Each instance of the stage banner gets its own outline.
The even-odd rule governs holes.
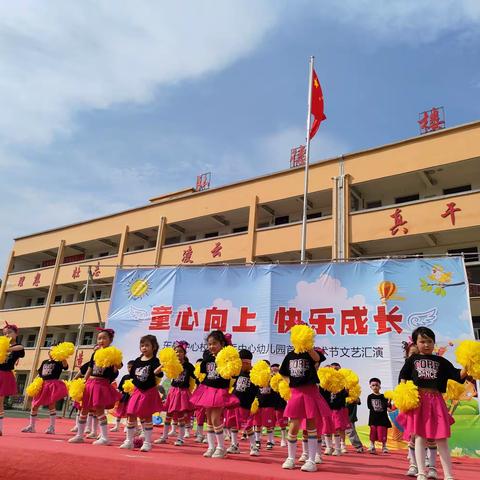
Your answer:
[[[201,358],[208,332],[216,328],[231,333],[234,346],[251,350],[255,360],[264,359],[280,363],[290,348],[289,329],[297,323],[303,321],[317,331],[316,346],[323,348],[327,357],[326,363],[336,362],[358,373],[363,391],[362,398],[364,405],[369,392],[368,379],[374,376],[381,378],[383,391],[396,386],[399,371],[404,361],[404,348],[416,326],[427,326],[436,332],[436,353],[455,363],[454,348],[461,340],[474,338],[465,268],[462,257],[441,257],[437,258],[397,259],[299,265],[205,266],[162,267],[151,269],[118,269],[114,283],[107,326],[116,330],[115,345],[123,351],[125,361],[139,356],[139,338],[146,334],[156,334],[161,348],[170,345],[176,340],[185,340],[190,344],[188,356],[192,363]],[[457,453],[475,455],[474,443],[480,431],[475,385],[469,384],[463,401],[450,406],[456,413],[452,446]],[[369,413],[363,404],[358,409],[359,425],[365,425]],[[400,434],[394,428],[391,432],[399,439]]]

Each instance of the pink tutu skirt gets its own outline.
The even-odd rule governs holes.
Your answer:
[[[207,386],[200,384],[191,396],[190,401],[195,407],[214,408],[227,408],[239,405],[239,399],[234,395],[229,393],[227,388],[221,389]]]
[[[428,439],[440,439],[449,438],[451,434],[451,430],[450,426],[454,423],[454,419],[448,412],[445,402],[441,393],[437,392],[424,392],[420,391],[420,405],[416,409],[406,412],[400,413],[397,418],[398,423],[402,426],[404,430],[403,435],[405,440],[409,440],[412,434]]]
[[[343,408],[339,410],[332,410],[332,417],[333,427],[336,432],[338,430],[343,431],[347,430],[350,426],[349,416],[347,408]]]
[[[111,413],[113,417],[120,418],[126,418],[127,416],[127,411],[129,400],[125,401],[119,401]]]
[[[316,385],[312,384],[313,385],[305,385],[298,387],[291,387],[291,395],[284,412],[285,416],[292,419],[317,419],[320,417],[331,416],[331,411],[327,403],[320,393]]]
[[[16,379],[12,371],[0,371],[0,397],[15,395],[17,394],[17,388]]]
[[[189,412],[193,410],[193,406],[190,400],[191,394],[187,388],[170,387],[165,404],[165,408],[166,412],[170,415],[174,413]]]
[[[82,409],[86,409],[90,410],[99,408],[110,409],[114,406],[116,402],[120,400],[122,396],[110,383],[108,379],[96,377],[90,377],[86,384],[82,402]]]
[[[260,427],[265,427],[272,428],[275,426],[276,420],[275,409],[272,407],[263,407],[258,409],[258,411],[254,417],[254,425]]]
[[[135,388],[128,403],[127,411],[127,415],[131,416],[135,416],[139,418],[150,418],[155,413],[164,409],[160,395],[156,386],[143,391],[137,388]]]
[[[62,380],[47,380],[43,382],[42,390],[39,395],[33,399],[32,404],[34,408],[41,406],[53,404],[69,395],[67,388],[65,384]]]

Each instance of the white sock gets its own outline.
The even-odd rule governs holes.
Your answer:
[[[425,457],[426,439],[416,435],[415,440],[415,456],[417,464],[418,472],[419,475],[425,475]]]
[[[296,455],[297,441],[298,440],[288,440],[288,458],[295,460]]]
[[[253,433],[252,433],[248,435],[248,438],[250,443],[250,447],[251,449],[255,447],[256,447],[255,437]]]
[[[215,432],[215,435],[217,443],[218,448],[225,449],[225,437],[224,433],[223,428],[217,432]]]
[[[274,443],[274,432],[272,431],[270,432],[268,432],[268,440],[270,443]]]
[[[55,428],[56,416],[56,410],[51,410],[49,416],[50,423],[50,427]]]
[[[302,440],[302,454],[304,454],[308,455],[308,441],[306,440]]]
[[[431,468],[435,468],[436,464],[436,461],[437,449],[435,446],[434,448],[428,447],[427,449],[428,455],[429,465]]]
[[[147,443],[151,444],[152,442],[152,436],[153,428],[147,427],[145,429],[144,427],[145,439],[145,443]]]
[[[185,434],[185,426],[183,425],[179,425],[178,432],[178,439],[183,441]]]
[[[105,415],[103,415],[98,419],[97,420],[97,425],[98,423],[100,424],[101,438],[108,440],[108,425],[107,420]]]
[[[94,431],[92,430],[93,424],[93,414],[89,413],[87,417],[86,424],[86,425],[85,429],[90,431]]]
[[[448,439],[439,439],[441,440],[436,440],[437,446],[444,475],[444,478],[453,477],[451,470],[452,469],[450,452],[448,444]]]
[[[238,446],[238,432],[236,431],[231,430],[231,444],[234,445]]]
[[[203,425],[198,425],[197,428],[197,435],[202,436],[204,435],[204,430]]]
[[[313,462],[315,462],[315,458],[318,450],[318,442],[316,436],[315,437],[309,438],[308,439],[308,459]]]
[[[76,436],[83,437],[86,427],[86,422],[87,420],[84,416],[82,422],[82,418],[80,415],[78,426],[78,430],[76,434]]]
[[[99,421],[97,415],[93,416],[92,428],[92,432],[96,435],[98,434]]]
[[[334,439],[335,450],[338,451],[341,449],[340,436],[336,435],[335,434]]]
[[[135,426],[133,425],[127,425],[126,437],[126,441],[130,443],[132,443],[134,442],[135,430]]]
[[[415,448],[413,448],[409,447],[409,460],[411,465],[417,466],[417,464],[415,454]]]
[[[164,427],[162,438],[166,440],[168,438],[168,434],[170,426],[170,425],[166,423]]]
[[[282,441],[286,441],[286,429],[281,429],[281,439]]]
[[[34,430],[35,428],[36,421],[37,419],[37,415],[32,415],[31,413],[30,418],[30,425]]]
[[[324,438],[325,444],[328,449],[332,449],[332,437],[329,435],[325,435]]]
[[[215,449],[215,432],[213,431],[207,430],[207,436],[208,448],[211,449]]]
[[[255,440],[258,442],[262,441],[261,440],[261,431],[259,432],[255,431]]]

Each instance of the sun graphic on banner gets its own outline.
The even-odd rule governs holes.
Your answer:
[[[139,299],[149,294],[150,290],[150,286],[148,281],[144,279],[136,279],[129,284],[128,288],[128,292],[130,296],[134,299]]]

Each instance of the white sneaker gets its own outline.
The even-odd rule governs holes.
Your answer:
[[[140,451],[145,452],[150,452],[148,451],[152,450],[152,444],[149,442],[145,442],[144,440],[142,447],[141,446]]]
[[[211,458],[213,455],[215,451],[215,448],[209,448],[204,452],[203,456],[207,458]]]
[[[195,443],[203,443],[204,437],[203,435],[197,435],[195,441]]]
[[[410,465],[408,470],[406,474],[406,475],[412,477],[416,477],[418,473],[418,469],[417,466],[413,465]]]
[[[54,435],[55,433],[55,427],[54,427],[50,425],[45,431],[45,434]]]
[[[387,454],[389,453],[389,451],[387,447],[383,447],[382,449],[382,453]]]
[[[341,456],[342,454],[341,450],[335,449],[332,454],[332,456]]]
[[[32,427],[34,426],[29,425],[28,426],[22,429],[21,432],[26,433],[36,433],[34,428]]]
[[[280,446],[282,447],[286,447],[287,446],[287,442],[285,440],[281,440]]]
[[[161,437],[157,439],[152,443],[159,444],[163,444],[167,443],[167,439],[163,438],[165,437]]]
[[[212,458],[225,458],[227,455],[227,451],[224,449],[217,447],[212,455]]]
[[[91,439],[98,439],[98,434],[97,434],[94,432],[90,432],[86,437],[86,438]]]
[[[368,450],[369,453],[372,454],[376,454],[376,450],[375,447],[369,447]]]
[[[78,431],[78,427],[76,425],[70,429],[70,432],[75,433],[79,432]]]
[[[253,447],[251,447],[250,452],[250,456],[259,456],[260,454],[259,449],[255,446]]]
[[[238,445],[233,444],[227,449],[227,453],[235,454],[239,454],[241,453]]]
[[[133,442],[132,442],[125,440],[120,446],[119,448],[122,449],[126,449],[131,450],[135,447],[134,446]]]
[[[298,461],[301,463],[302,463],[306,462],[308,458],[308,454],[304,452],[300,457]]]
[[[92,445],[101,446],[106,446],[110,445],[110,441],[108,439],[101,437],[100,438],[93,442]]]
[[[343,454],[347,454],[348,452],[347,448],[344,446],[342,447],[341,448],[341,453]]]
[[[119,427],[120,426],[116,425],[110,429],[110,432],[117,432],[119,431]]]
[[[429,467],[427,475],[427,479],[437,479],[438,477],[436,468],[432,467]]]
[[[317,470],[316,463],[310,460],[307,460],[303,466],[301,467],[301,471],[312,472],[318,471]]]
[[[85,441],[83,437],[78,435],[75,435],[75,436],[69,439],[68,442],[71,443],[84,443]]]
[[[91,433],[91,430],[88,428],[86,428],[84,432],[85,435],[87,435]]]
[[[184,438],[190,438],[190,436],[191,436],[189,431],[187,429],[184,434]]]
[[[293,458],[287,457],[287,458],[282,465],[282,468],[285,469],[289,469],[291,470],[295,468],[295,461]]]
[[[172,429],[168,432],[168,436],[172,436],[177,435],[176,429]]]
[[[317,453],[315,457],[315,463],[317,464],[321,464],[323,462],[320,453]]]
[[[333,454],[333,449],[329,447],[327,447],[326,449],[325,447],[324,455],[325,455],[329,456]]]
[[[184,441],[181,439],[177,439],[174,443],[175,446],[182,446],[184,445]]]

